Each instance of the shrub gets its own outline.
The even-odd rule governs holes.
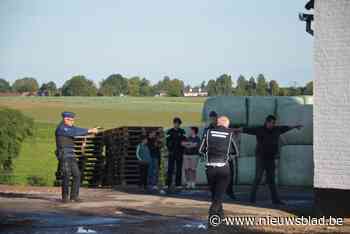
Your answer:
[[[17,157],[19,153],[21,144],[26,137],[33,134],[33,125],[34,123],[32,119],[25,116],[19,111],[10,109],[2,108],[4,109],[0,109],[0,162],[0,172],[10,172],[12,169],[12,159]]]
[[[27,183],[32,186],[46,186],[47,184],[47,180],[42,177],[38,176],[28,176],[27,179]]]

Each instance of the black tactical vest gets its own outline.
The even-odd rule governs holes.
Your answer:
[[[207,139],[207,159],[209,163],[226,163],[230,157],[230,153],[235,153],[230,151],[232,151],[232,142],[233,138],[232,133],[233,132],[228,129],[221,127],[217,128],[208,130],[206,135]]]

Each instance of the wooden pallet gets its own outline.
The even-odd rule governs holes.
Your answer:
[[[74,139],[74,154],[77,160],[78,164],[81,174],[81,183],[83,186],[94,187],[102,185],[103,180],[104,176],[105,155],[103,155],[103,137],[102,133],[97,135],[79,136]],[[60,164],[58,166],[56,174],[56,178],[55,185],[61,185],[61,175]]]
[[[109,143],[106,147],[106,157],[108,174],[107,179],[109,185],[113,186],[118,185],[122,185],[137,184],[139,181],[139,167],[138,161],[136,157],[136,150],[137,146],[141,141],[142,136],[147,134],[152,131],[159,131],[162,135],[164,130],[160,127],[136,127],[133,126],[129,127],[123,127],[115,129],[105,131],[105,140]],[[114,165],[109,165],[112,163]]]

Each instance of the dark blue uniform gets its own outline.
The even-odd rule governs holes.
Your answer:
[[[88,129],[75,127],[76,126],[70,126],[60,123],[56,129],[55,133],[56,139],[57,152],[56,155],[61,167],[62,177],[62,197],[63,201],[68,201],[69,193],[69,187],[70,177],[73,176],[73,181],[70,193],[70,199],[74,200],[78,199],[79,195],[80,182],[81,178],[79,168],[76,160],[74,156],[74,144],[73,140],[75,136],[82,136],[88,134]]]

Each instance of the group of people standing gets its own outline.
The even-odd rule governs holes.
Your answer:
[[[225,116],[220,116],[214,110],[209,115],[210,123],[203,133],[202,137],[198,137],[198,127],[192,127],[188,137],[181,127],[182,122],[180,118],[174,118],[173,122],[174,126],[166,132],[166,146],[168,150],[168,168],[166,182],[166,187],[170,190],[173,186],[173,176],[175,168],[175,186],[182,189],[182,170],[184,169],[187,189],[195,189],[197,163],[200,158],[205,159],[207,179],[211,193],[211,204],[208,216],[215,215],[223,216],[223,208],[222,204],[225,193],[234,199],[233,186],[233,177],[235,157],[239,156],[238,148],[234,139],[241,133],[245,133],[256,136],[257,141],[256,152],[256,172],[250,196],[250,202],[255,203],[258,186],[264,173],[266,172],[266,181],[270,189],[272,202],[279,205],[285,204],[280,200],[275,183],[275,159],[277,155],[280,135],[296,128],[300,129],[303,125],[285,126],[276,126],[276,116],[270,115],[266,117],[264,125],[257,127],[231,128],[230,120]],[[57,158],[60,162],[62,174],[62,196],[63,202],[79,202],[80,172],[74,154],[74,137],[97,133],[97,128],[86,129],[73,126],[75,114],[71,112],[62,112],[63,121],[57,127],[56,132]],[[157,186],[161,161],[161,151],[163,144],[161,133],[156,131],[142,137],[142,141],[137,147],[136,155],[139,160],[140,174],[140,187],[149,190],[158,190]],[[70,190],[69,183],[71,175],[74,179]]]
[[[169,153],[168,162],[168,168],[166,182],[166,187],[170,189],[173,187],[173,175],[175,169],[175,184],[176,188],[182,188],[182,169],[185,173],[186,183],[186,189],[194,189],[196,180],[196,170],[199,158],[200,137],[198,135],[199,127],[190,127],[190,133],[187,137],[185,131],[181,127],[182,122],[180,118],[174,118],[173,122],[174,127],[168,130],[166,134],[166,143],[165,143]],[[158,185],[161,155],[161,151],[163,144],[160,132],[150,132],[148,135],[142,136],[142,141],[137,147],[136,155],[139,160],[140,170],[140,181],[139,185],[144,189],[153,191],[158,190],[157,183]]]

